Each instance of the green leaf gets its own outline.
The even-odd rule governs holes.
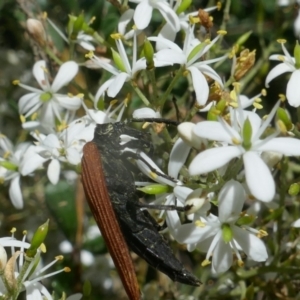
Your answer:
[[[57,185],[53,185],[49,183],[46,187],[45,192],[45,197],[46,203],[51,213],[56,221],[58,225],[65,235],[69,241],[74,242],[78,225],[77,215],[76,208],[75,193],[76,187],[69,184],[65,181],[60,181]]]

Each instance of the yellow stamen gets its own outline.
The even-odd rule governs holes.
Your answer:
[[[117,40],[121,39],[122,37],[123,36],[119,33],[115,33],[110,35],[112,39]]]
[[[226,35],[227,33],[227,31],[225,30],[219,30],[218,29],[217,34],[222,35]]]
[[[26,121],[26,119],[24,115],[20,115],[20,119],[21,123],[25,123]]]
[[[85,54],[85,57],[90,59],[93,58],[94,54],[94,52],[92,51],[88,52],[90,53]]]
[[[262,109],[263,107],[264,106],[256,102],[254,102],[253,105],[256,109]]]
[[[205,259],[201,264],[202,267],[204,267],[211,264],[211,262],[209,260]]]
[[[236,138],[233,137],[232,139],[232,143],[235,145],[240,145],[241,143],[241,141]]]
[[[244,266],[244,262],[242,260],[238,260],[237,263],[239,267],[243,267]]]
[[[281,44],[283,44],[287,42],[286,39],[277,39],[277,42]]]
[[[196,227],[203,228],[207,225],[203,222],[199,220],[198,220],[196,221],[195,222]]]

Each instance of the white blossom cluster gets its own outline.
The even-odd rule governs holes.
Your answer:
[[[136,79],[144,80],[146,72],[159,68],[169,74],[171,68],[175,78],[189,82],[189,92],[194,92],[196,105],[201,112],[220,111],[214,117],[197,123],[184,122],[178,126],[178,136],[169,155],[168,174],[173,179],[166,183],[165,177],[153,176],[153,172],[141,161],[137,161],[138,168],[162,185],[170,185],[172,192],[157,196],[154,203],[187,207],[188,222],[184,222],[177,211],[162,211],[161,216],[165,215],[169,231],[175,240],[186,245],[189,251],[199,250],[207,253],[202,265],[210,264],[213,275],[223,273],[233,265],[243,266],[246,253],[248,259],[257,262],[266,262],[269,258],[268,249],[262,238],[269,234],[263,229],[256,227],[255,220],[260,214],[245,210],[245,204],[251,201],[268,205],[276,202],[278,191],[274,177],[277,171],[275,167],[284,157],[300,156],[300,142],[277,113],[283,103],[279,100],[267,116],[260,116],[261,94],[251,99],[239,92],[239,83],[228,87],[223,77],[214,66],[225,61],[232,64],[231,77],[238,67],[236,53],[227,53],[215,57],[213,49],[226,32],[219,30],[213,39],[199,39],[198,31],[205,30],[199,23],[198,11],[192,11],[189,5],[184,6],[186,1],[160,0],[129,0],[130,8],[121,15],[117,29],[111,36],[115,43],[112,47],[112,59],[102,58],[92,52],[86,53],[87,60],[84,64],[74,59],[61,64],[56,74],[50,74],[50,69],[43,60],[35,62],[32,72],[40,88],[28,86],[18,81],[14,83],[30,92],[19,98],[18,106],[23,128],[29,131],[34,142],[23,142],[15,146],[3,133],[0,137],[0,179],[9,185],[9,196],[15,208],[20,209],[24,208],[21,184],[22,177],[31,176],[38,172],[45,172],[50,182],[55,185],[59,182],[63,170],[78,170],[81,162],[83,146],[93,139],[96,124],[121,121],[129,103],[127,98],[117,106],[112,102],[103,109],[99,109],[104,99],[121,97],[124,88],[131,86],[144,103],[144,107],[134,110],[133,118],[151,118],[164,117],[159,109],[151,101]],[[300,48],[296,43],[294,55],[289,54],[281,40],[283,54],[272,54],[268,59],[280,62],[267,75],[265,85],[283,73],[290,72],[291,76],[287,83],[286,94],[288,106],[300,107]],[[79,93],[75,95],[60,92],[67,85],[75,90],[75,80],[80,68],[99,68],[109,77],[97,89],[95,96]],[[75,42],[88,51],[94,50],[98,42],[80,30]],[[217,89],[231,96],[221,109],[217,102],[209,100],[212,83]],[[153,10],[158,11],[164,21],[156,35],[150,31]],[[183,168],[191,178],[198,178],[199,188],[192,188],[181,181]],[[144,44],[151,42],[153,53],[149,55],[145,51],[141,54],[140,38],[146,36]],[[35,287],[48,299],[52,298],[41,289],[40,283],[36,280]],[[165,97],[162,106],[170,95],[172,88],[160,96]],[[150,158],[146,158],[153,168],[162,172]],[[93,101],[94,109],[87,108],[87,98]],[[212,205],[217,206],[218,214],[210,212]],[[204,11],[213,13],[218,7],[211,7]],[[208,174],[214,174],[214,180],[210,182]],[[60,32],[61,36],[68,42],[67,36]],[[78,111],[84,112],[84,116],[78,117]],[[295,220],[294,226],[299,228],[299,221]],[[193,159],[186,165],[188,157]],[[179,34],[184,37],[180,43]],[[278,5],[286,5],[281,1]]]

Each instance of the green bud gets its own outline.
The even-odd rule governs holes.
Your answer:
[[[223,112],[225,110],[226,106],[226,101],[225,99],[221,99],[221,100],[217,102],[216,107],[220,112]]]
[[[280,107],[277,110],[276,114],[278,119],[281,120],[284,124],[287,130],[291,130],[293,127],[293,125],[291,121],[290,117],[285,109],[284,109]]]
[[[82,27],[84,23],[84,16],[82,12],[76,19],[74,23],[73,29],[72,32],[72,36],[76,36],[76,38],[78,34],[82,29]]]
[[[123,72],[127,73],[126,69],[120,56],[118,52],[117,52],[112,48],[111,47],[113,59],[118,69]]]
[[[93,35],[95,31],[94,29],[90,27],[87,23],[83,23],[82,28],[82,32],[83,30],[86,34],[90,35]]]
[[[190,6],[192,2],[192,0],[183,0],[180,5],[176,11],[176,14],[179,15],[181,13],[186,11]]]
[[[67,30],[68,36],[71,36],[73,30],[74,24],[77,18],[76,16],[70,15],[69,16],[69,21],[67,26]]]
[[[188,56],[187,61],[188,62],[198,54],[207,44],[208,43],[203,42],[202,43],[195,46],[192,50]]]
[[[169,187],[166,185],[156,184],[152,184],[144,187],[138,188],[136,189],[148,194],[155,195],[159,194],[166,193],[169,191]]]
[[[144,50],[144,55],[146,59],[147,67],[148,71],[149,70],[154,68],[154,61],[153,59],[154,55],[154,51],[151,42],[147,39],[145,39],[143,50]]]
[[[48,220],[38,228],[34,234],[32,239],[30,247],[28,248],[26,252],[26,256],[33,258],[36,254],[37,251],[40,246],[44,241],[47,235],[48,229],[49,220]]]
[[[5,161],[0,161],[0,166],[1,166],[8,170],[13,171],[18,171],[18,166],[12,163],[13,162]]]
[[[294,196],[298,195],[299,191],[300,191],[300,187],[298,183],[295,183],[291,184],[288,191],[289,195]]]
[[[295,65],[296,69],[300,69],[300,46],[298,42],[297,40],[294,50]]]
[[[222,100],[218,101],[216,105],[211,107],[208,112],[207,119],[207,120],[212,121],[217,121],[219,116],[223,113],[226,107],[226,100],[224,99],[220,99]]]
[[[245,33],[240,37],[239,38],[236,43],[239,47],[240,46],[244,44],[249,38],[252,33],[252,31],[249,31]]]
[[[222,237],[225,243],[227,243],[231,241],[233,237],[233,233],[231,228],[229,224],[223,224],[222,227]]]
[[[249,150],[251,148],[252,144],[251,145],[252,132],[252,128],[251,123],[248,118],[247,118],[244,123],[243,130],[243,146],[245,150]]]
[[[218,117],[220,114],[221,113],[217,110],[216,106],[211,106],[211,107],[208,112],[207,116],[207,120],[210,121],[218,121]]]

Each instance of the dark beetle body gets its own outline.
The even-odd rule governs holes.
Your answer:
[[[121,154],[124,147],[128,147],[136,149],[147,148],[151,148],[150,137],[139,131],[128,127],[123,123],[115,123],[113,124],[98,124],[95,133],[93,142],[96,144],[101,156],[103,172],[105,177],[108,192],[111,201],[122,232],[129,248],[138,255],[147,261],[152,266],[169,276],[172,280],[191,285],[197,286],[201,283],[194,275],[187,271],[179,260],[174,255],[171,249],[158,231],[159,226],[149,213],[145,210],[141,210],[137,205],[139,200],[136,191],[133,174],[128,166],[130,166],[128,159]],[[124,146],[120,145],[120,135],[128,135],[137,139],[129,142]]]

